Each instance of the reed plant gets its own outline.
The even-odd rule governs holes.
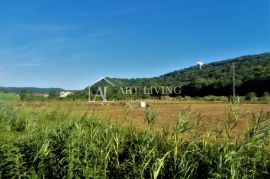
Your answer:
[[[254,114],[244,136],[233,141],[233,131],[241,117],[239,113],[240,103],[232,103],[229,111],[230,115],[220,132],[211,131],[206,134],[201,133],[202,128],[200,124],[202,117],[187,109],[181,112],[176,126],[163,132],[154,130],[154,124],[158,114],[152,107],[145,110],[145,121],[150,128],[139,129],[132,126],[113,124],[98,118],[94,115],[83,114],[82,116],[74,115],[69,111],[65,111],[60,107],[55,107],[52,111],[27,112],[21,107],[14,107],[1,103],[0,108],[0,178],[155,178],[270,178],[270,112],[262,112],[258,115]],[[194,125],[190,122],[192,116],[196,116],[198,122]],[[123,120],[127,120],[128,111]]]

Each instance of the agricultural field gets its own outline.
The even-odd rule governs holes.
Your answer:
[[[0,108],[0,178],[137,178],[270,178],[270,104],[243,104],[239,102],[229,103],[193,101],[183,102],[146,101],[148,107],[140,108],[138,102],[93,103],[70,101],[42,101],[24,102],[17,100],[2,100]]]

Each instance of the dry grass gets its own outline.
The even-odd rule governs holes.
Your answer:
[[[69,111],[73,111],[74,114],[80,116],[86,113],[90,116],[94,116],[106,119],[112,122],[123,122],[127,124],[132,124],[138,127],[145,127],[144,120],[145,109],[139,107],[139,102],[134,102],[128,103],[124,102],[104,103],[73,102],[67,101],[51,101],[47,102],[17,102],[12,105],[19,106],[23,106],[28,111],[50,111],[59,108]],[[224,125],[224,124],[228,118],[230,103],[200,102],[179,102],[149,101],[146,103],[152,106],[158,113],[157,120],[154,126],[155,129],[166,129],[174,127],[176,124],[180,113],[189,107],[193,112],[193,118],[191,118],[191,122],[196,122],[195,119],[197,120],[199,114],[201,117],[201,121],[204,131],[214,130]],[[251,118],[253,114],[258,114],[262,111],[270,111],[270,104],[241,104],[240,109],[240,115],[242,117],[234,131],[237,135],[248,127]]]

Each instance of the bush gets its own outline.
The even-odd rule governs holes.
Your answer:
[[[19,98],[23,101],[34,101],[36,97],[33,92],[22,91],[19,96],[21,97]]]
[[[11,131],[15,131],[20,132],[24,131],[26,128],[26,122],[24,114],[21,111],[15,110],[12,108],[5,106],[2,104],[0,104],[0,123],[5,124],[6,128],[7,129]]]
[[[269,97],[270,95],[270,93],[268,92],[264,92],[263,95],[263,97]]]
[[[204,96],[202,99],[206,101],[226,101],[224,102],[228,101],[228,97],[224,96],[215,96],[212,95],[208,96]]]
[[[246,98],[245,99],[249,101],[257,101],[257,98],[256,93],[252,92],[249,92],[246,96]]]
[[[0,92],[0,100],[9,101],[15,101],[19,100],[19,96],[17,94],[13,93],[4,92]]]
[[[270,96],[269,92],[264,92],[263,96],[262,96],[261,100],[265,102],[270,103]]]

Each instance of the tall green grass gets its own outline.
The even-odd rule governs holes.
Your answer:
[[[18,101],[20,99],[19,95],[18,95],[15,93],[10,93],[0,92],[0,101]]]
[[[192,126],[189,120],[193,112],[189,109],[181,112],[177,123],[174,129],[161,132],[152,130],[157,113],[150,108],[145,113],[145,122],[149,124],[149,129],[140,130],[130,126],[123,125],[119,123],[111,124],[105,121],[86,114],[80,117],[74,116],[69,112],[64,111],[60,108],[47,112],[36,113],[14,108],[0,103],[0,178],[270,178],[270,135],[270,112],[263,112],[258,115],[254,115],[251,124],[244,137],[233,141],[231,133],[239,119],[238,106],[233,103],[229,118],[221,131],[224,131],[222,137],[218,133],[213,131],[206,135],[202,135],[199,115],[197,124]]]

